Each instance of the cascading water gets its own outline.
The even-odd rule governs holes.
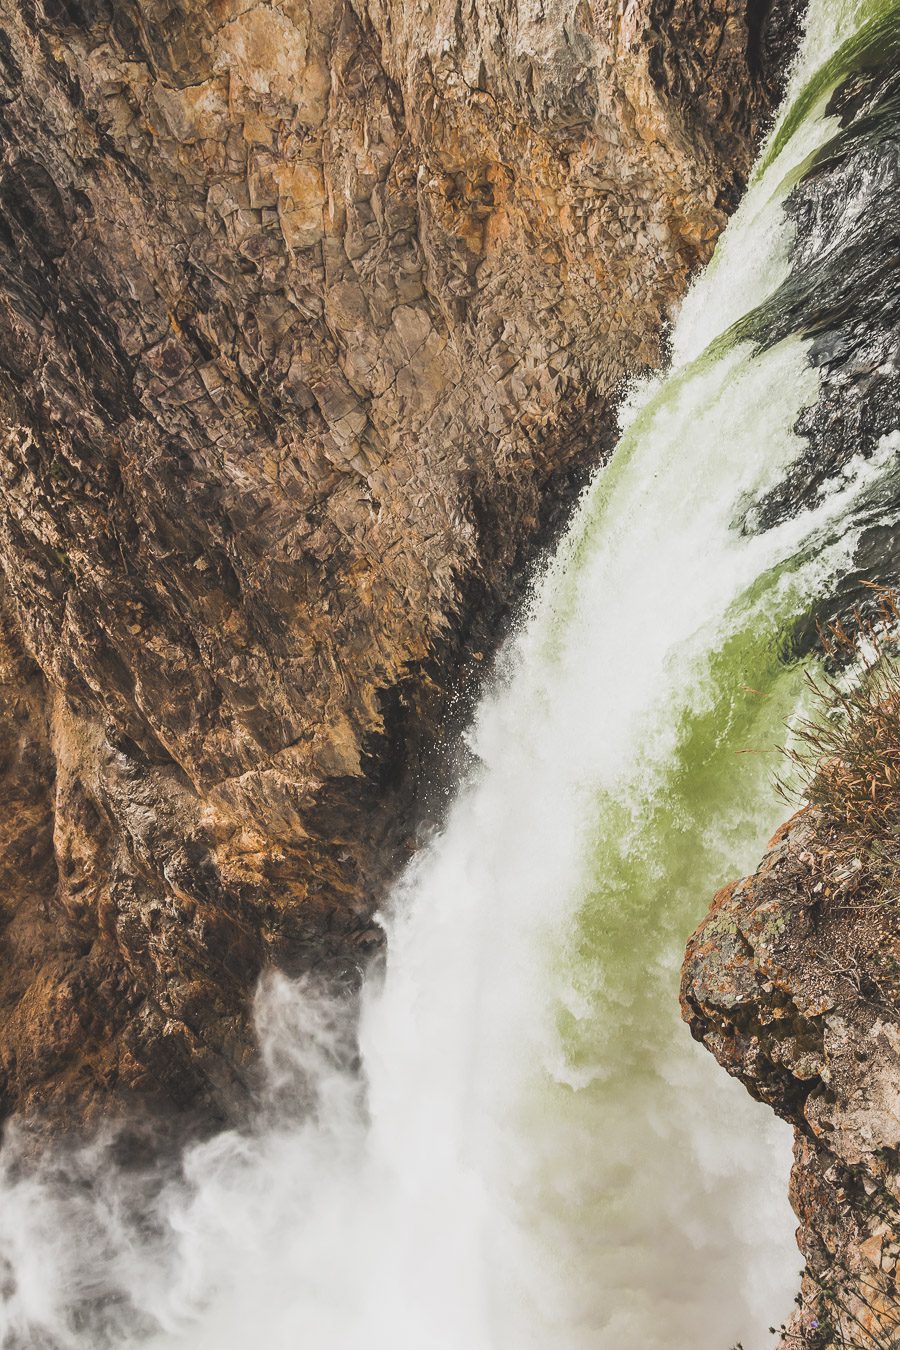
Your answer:
[[[294,1350],[725,1350],[740,1338],[747,1350],[769,1343],[764,1328],[787,1310],[799,1269],[786,1197],[790,1134],[692,1043],[677,1015],[678,968],[685,940],[717,884],[751,868],[784,809],[771,788],[772,747],[799,698],[799,668],[780,659],[785,632],[848,566],[867,510],[896,468],[896,436],[849,462],[803,507],[767,523],[764,508],[803,450],[793,426],[819,396],[819,377],[799,334],[761,343],[748,325],[791,276],[792,230],[783,205],[815,156],[837,133],[825,104],[844,67],[834,53],[880,15],[817,0],[785,109],[742,205],[679,317],[669,374],[632,390],[616,455],[590,487],[556,558],[536,587],[527,620],[508,645],[469,738],[477,764],[440,833],[401,879],[386,917],[388,964],[364,986],[359,1029],[362,1072],[347,1068],[354,1036],[350,1012],[305,986],[272,977],[259,996],[259,1025],[270,1087],[253,1131],[225,1133],[187,1152],[178,1177],[161,1184],[114,1166],[103,1142],[35,1163],[8,1141],[0,1223],[0,1334],[4,1347]]]

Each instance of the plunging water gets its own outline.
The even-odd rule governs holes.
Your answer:
[[[755,509],[802,449],[792,427],[819,387],[799,336],[762,351],[736,341],[730,326],[768,297],[789,273],[790,230],[781,205],[812,153],[832,135],[826,65],[838,43],[869,21],[865,12],[822,3],[813,11],[791,98],[740,210],[682,311],[669,375],[631,391],[615,458],[590,486],[557,557],[537,585],[527,619],[508,645],[469,738],[476,764],[440,833],[400,880],[386,915],[388,963],[363,989],[360,1074],[345,1069],[346,1015],[308,987],[270,979],[258,1007],[272,1096],[254,1132],[225,1134],[187,1153],[181,1177],[150,1199],[110,1166],[100,1144],[67,1160],[64,1188],[50,1159],[25,1178],[8,1176],[0,1213],[0,1247],[10,1268],[0,1320],[5,1345],[220,1350],[723,1350],[769,1344],[764,1328],[787,1312],[800,1268],[786,1199],[790,1133],[693,1044],[677,1013],[678,970],[685,941],[719,884],[752,868],[784,809],[772,790],[773,747],[798,699],[799,672],[779,659],[784,632],[852,558],[858,505],[895,464],[894,446],[849,467],[814,507],[763,530]],[[300,1087],[309,1108],[299,1120],[289,1104]]]

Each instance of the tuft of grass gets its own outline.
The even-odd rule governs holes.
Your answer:
[[[784,751],[793,769],[790,786],[781,778],[777,787],[790,803],[802,796],[818,813],[828,839],[829,871],[838,891],[844,896],[875,887],[896,894],[900,878],[900,666],[896,653],[900,613],[895,595],[879,589],[876,614],[864,616],[857,610],[850,625],[838,624],[819,634],[831,667],[845,666],[853,658],[859,676],[850,683],[838,677],[807,677],[814,706],[813,715],[792,725],[793,744]]]
[[[803,1335],[792,1337],[783,1325],[784,1344],[789,1339],[796,1339],[800,1345],[824,1345],[839,1350],[897,1350],[900,1345],[900,1306],[893,1277],[889,1271],[874,1275],[875,1282],[851,1271],[845,1263],[836,1261],[826,1276],[818,1277],[808,1266],[805,1273],[817,1290],[818,1316],[810,1322],[809,1329],[821,1332],[822,1336],[810,1341]]]

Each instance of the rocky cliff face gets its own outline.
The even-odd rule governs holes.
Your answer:
[[[759,3],[551,0],[550,6],[325,0],[4,0],[0,8],[0,561],[2,576],[0,1111],[88,1113],[119,1095],[220,1119],[238,1106],[252,1070],[247,997],[265,963],[312,964],[349,978],[379,938],[370,918],[382,883],[402,854],[424,753],[514,593],[515,579],[610,438],[610,406],[624,373],[659,359],[661,318],[710,249],[741,184],[783,68],[791,13]]]
[[[781,1344],[817,1350],[895,1346],[900,1310],[900,918],[894,893],[864,896],[855,889],[856,868],[835,871],[830,833],[817,811],[804,811],[779,832],[756,874],[719,891],[710,913],[689,942],[683,974],[682,1008],[692,1032],[747,1089],[795,1126],[795,1154],[790,1197],[799,1219],[798,1240],[806,1265],[796,1313],[785,1328]]]

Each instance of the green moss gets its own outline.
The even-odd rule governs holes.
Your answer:
[[[649,762],[638,771],[628,800],[599,795],[595,804],[593,840],[586,862],[583,899],[559,967],[575,980],[577,1014],[562,1008],[559,1025],[570,1067],[577,1071],[596,1060],[598,1039],[603,1038],[605,1060],[619,1056],[621,1073],[634,1074],[636,1057],[649,1067],[664,1056],[672,1025],[652,1011],[674,999],[684,942],[705,912],[716,888],[751,869],[784,809],[773,784],[785,722],[802,696],[802,668],[784,665],[777,656],[799,598],[781,574],[762,577],[741,602],[742,616],[728,616],[737,629],[719,650],[712,651],[695,687],[683,689],[675,746],[662,774]],[[732,937],[738,929],[732,916],[722,910],[710,920],[710,932]],[[663,953],[651,970],[646,967],[647,953]]]
[[[817,105],[824,103],[845,80],[852,76],[876,69],[895,67],[900,59],[900,15],[895,0],[870,0],[867,6],[869,13],[861,25],[815,73],[801,89],[758,164],[755,174],[757,178],[771,166],[793,136],[812,114]]]

